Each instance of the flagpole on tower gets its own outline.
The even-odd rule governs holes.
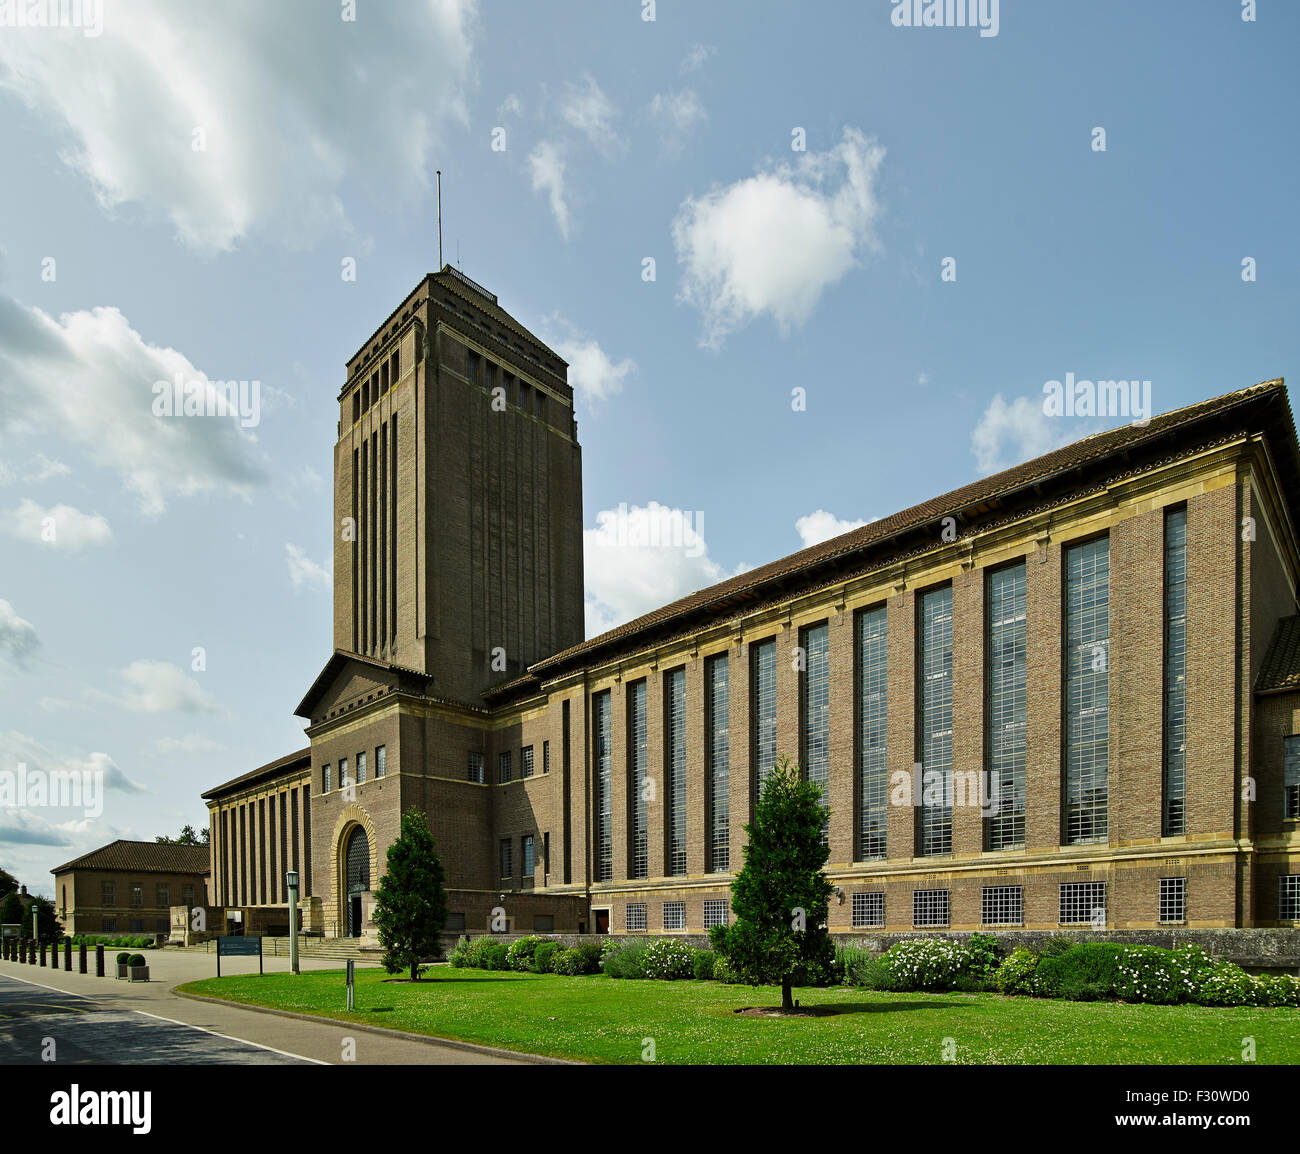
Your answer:
[[[439,270],[443,267],[442,231],[441,220],[441,170],[437,170],[437,210],[438,232],[439,254]]]

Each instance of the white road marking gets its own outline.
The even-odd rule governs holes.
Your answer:
[[[222,1039],[263,1049],[281,1055],[313,1064],[328,1065],[328,1062],[312,1058],[245,1039],[225,1035],[203,1027],[143,1011],[117,1007],[126,1013],[134,1013],[209,1034]],[[89,996],[61,989],[14,976],[6,973],[0,976],[14,981],[86,1000],[96,1000]]]

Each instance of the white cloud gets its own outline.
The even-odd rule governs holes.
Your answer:
[[[608,157],[616,152],[622,143],[614,127],[614,121],[618,115],[618,110],[600,88],[591,75],[587,74],[581,87],[570,83],[566,85],[566,92],[560,106],[560,115],[567,124],[581,132],[595,148]]]
[[[127,690],[115,700],[120,706],[133,712],[148,713],[176,712],[195,713],[216,713],[221,711],[211,694],[201,688],[198,682],[176,666],[165,662],[137,659],[120,672]]]
[[[709,58],[716,54],[717,49],[712,46],[707,46],[701,43],[696,43],[689,49],[680,66],[681,72],[694,72],[702,68]]]
[[[451,125],[469,126],[467,99],[475,85],[473,49],[478,23],[478,0],[431,0],[403,6],[365,5],[360,19],[348,22],[313,0],[228,0],[227,4],[177,4],[172,0],[136,0],[111,5],[99,38],[9,27],[0,39],[0,85],[18,95],[42,126],[56,128],[65,139],[61,160],[88,179],[106,210],[127,202],[144,202],[164,212],[185,242],[204,252],[228,250],[254,231],[300,246],[350,229],[341,191],[356,179],[387,198],[411,204],[426,195],[432,173],[430,159]],[[204,150],[193,148],[196,130],[203,133]]]
[[[59,755],[28,735],[12,730],[0,733],[0,770],[16,771],[20,764],[26,765],[28,770],[51,774],[57,773],[94,774],[102,784],[104,789],[127,793],[144,793],[144,787],[127,777],[111,756],[103,752],[92,752],[85,758]]]
[[[25,483],[39,483],[52,478],[69,475],[71,471],[70,467],[60,461],[49,458],[38,452],[29,461],[21,473],[17,473],[11,468],[0,461],[0,485],[6,485],[18,481]]]
[[[537,144],[528,156],[531,178],[531,187],[534,192],[546,192],[549,204],[562,238],[568,241],[570,233],[570,218],[565,189],[565,174],[566,164],[561,147],[554,142],[544,140]]]
[[[813,546],[864,526],[877,519],[849,521],[837,518],[831,513],[820,508],[815,511],[796,520],[795,526],[804,547]]]
[[[1017,397],[1009,404],[997,393],[979,420],[971,434],[971,450],[981,473],[990,474],[1058,448],[1094,431],[1095,422],[1082,427],[1078,422],[1068,423],[1063,418],[1053,418],[1044,413],[1042,400],[1029,397]]]
[[[510,116],[522,116],[524,110],[520,98],[515,94],[511,92],[497,108],[497,119],[503,120]]]
[[[0,659],[4,659],[18,669],[25,670],[29,668],[40,647],[40,641],[34,626],[18,615],[13,606],[6,600],[0,598]]]
[[[73,844],[69,833],[46,819],[26,809],[6,807],[0,807],[0,843],[10,846],[25,845],[48,846],[67,846]]]
[[[690,88],[679,91],[656,94],[650,103],[649,114],[661,127],[660,142],[666,153],[675,154],[680,151],[685,139],[696,124],[706,118],[705,109],[696,92]]]
[[[597,528],[584,530],[585,598],[587,636],[592,637],[731,575],[708,556],[706,541],[700,531],[702,515],[664,506],[652,501],[646,507],[634,506],[600,511],[596,516]]]
[[[62,504],[46,508],[29,499],[23,499],[17,508],[0,512],[0,531],[30,543],[67,551],[77,551],[86,547],[106,544],[112,540],[111,528],[105,518],[97,514],[86,514],[70,506]]]
[[[672,227],[678,262],[684,267],[680,299],[700,310],[705,321],[701,344],[715,349],[732,333],[760,315],[770,315],[784,333],[806,321],[825,290],[841,279],[876,242],[873,227],[880,210],[875,183],[886,151],[856,128],[845,127],[841,141],[826,153],[803,153],[794,165],[781,164],[725,187],[716,187],[700,198],[688,197],[679,210]]]
[[[636,363],[628,357],[615,363],[595,339],[587,338],[556,313],[542,322],[547,333],[546,342],[569,364],[568,381],[583,402],[588,403],[605,400],[622,391],[625,382],[630,375],[636,372]],[[558,325],[567,335],[560,336],[555,334],[552,327]]]
[[[207,396],[218,397],[211,381],[178,350],[147,344],[115,307],[63,314],[58,320],[0,294],[0,431],[17,434],[45,431],[86,447],[95,463],[116,471],[145,514],[158,515],[165,509],[167,497],[223,488],[245,496],[265,477],[255,439],[234,412],[221,416],[154,416],[155,382],[173,382],[179,373],[185,382],[200,382]],[[230,377],[253,378],[258,374],[231,367]]]
[[[306,587],[318,586],[327,591],[332,590],[332,567],[326,568],[311,560],[302,548],[286,542],[287,565],[292,586],[296,590]]]
[[[929,377],[927,373],[921,371],[918,375],[916,384],[919,386],[926,386],[929,382]]]

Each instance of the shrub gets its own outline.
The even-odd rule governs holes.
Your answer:
[[[717,954],[714,961],[713,980],[720,983],[731,984],[738,984],[741,980],[734,972],[724,956]]]
[[[536,948],[546,940],[539,936],[531,935],[520,938],[509,946],[507,952],[509,969],[521,972],[532,972],[534,968],[534,955]]]
[[[583,943],[570,949],[557,950],[551,957],[552,972],[572,976],[596,973],[600,967],[601,945],[594,943]]]
[[[1224,961],[1213,966],[1209,971],[1201,971],[1193,999],[1206,1006],[1246,1006],[1256,1004],[1259,990],[1256,980],[1240,967],[1232,963]]]
[[[466,935],[462,935],[458,940],[455,947],[449,956],[448,961],[453,968],[464,968],[471,964],[468,960],[470,949],[470,940]]]
[[[979,979],[991,979],[1001,962],[1001,951],[997,938],[990,934],[974,933],[964,945],[970,956],[970,972]]]
[[[137,953],[129,956],[127,964],[130,967],[135,967],[144,966],[148,963],[143,955]]]
[[[856,951],[857,956],[849,958],[846,963],[845,980],[851,986],[868,990],[890,990],[894,988],[890,972],[882,963],[880,959],[872,956],[866,951]]]
[[[599,959],[602,963],[605,958],[618,951],[624,947],[629,939],[623,938],[606,937],[599,945]]]
[[[870,952],[859,947],[836,945],[835,950],[835,970],[840,980],[847,984],[851,984],[849,977],[849,968],[861,959],[871,957]]]
[[[1046,958],[1056,956],[1064,953],[1078,944],[1075,938],[1061,934],[1049,937],[1037,951],[1040,958]]]
[[[116,965],[127,965],[129,962],[130,954],[126,952],[119,952],[116,956]]]
[[[1114,994],[1123,1001],[1157,1004],[1174,1004],[1184,999],[1188,992],[1186,977],[1181,968],[1175,966],[1175,952],[1152,946],[1122,946],[1117,968]]]
[[[714,952],[709,950],[697,949],[694,953],[692,965],[694,978],[701,980],[711,980],[714,976],[714,969],[717,956]]]
[[[502,971],[509,969],[508,947],[505,943],[489,941],[489,944],[483,948],[481,955],[482,961],[482,966],[485,970]]]
[[[1300,1006],[1300,978],[1289,974],[1278,975],[1255,975],[1253,981],[1257,994],[1255,1005],[1276,1007],[1281,1006],[1293,1007]]]
[[[913,939],[897,943],[879,959],[891,982],[891,988],[899,990],[938,990],[951,989],[958,975],[971,969],[971,954],[961,943],[944,939]]]
[[[540,943],[536,948],[533,955],[534,971],[540,974],[553,973],[552,966],[554,955],[564,948],[561,943],[548,940]]]
[[[683,942],[669,937],[652,941],[644,950],[641,962],[646,977],[656,980],[690,979],[693,975],[695,949]]]
[[[610,978],[643,979],[647,977],[643,957],[647,950],[647,944],[641,941],[623,942],[617,949],[607,953],[602,947],[601,970]]]
[[[1111,943],[1078,943],[1063,952],[1042,958],[1035,971],[1030,991],[1040,996],[1065,998],[1073,1000],[1096,1000],[1100,997],[1109,997],[1114,991],[1118,966],[1122,947]],[[1087,997],[1079,997],[1085,986],[1089,987]]]
[[[994,986],[1004,994],[1013,995],[1027,994],[1032,992],[1034,972],[1040,963],[1040,957],[1024,946],[1019,946],[1002,962],[994,976]]]

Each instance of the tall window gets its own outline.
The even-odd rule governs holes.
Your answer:
[[[510,838],[500,839],[500,875],[502,879],[513,879],[512,858],[512,843]]]
[[[376,750],[376,779],[383,778],[386,774],[386,746],[380,745]]]
[[[802,629],[801,639],[806,665],[801,687],[802,706],[801,760],[807,781],[818,784],[825,801],[829,772],[829,636],[827,623]],[[828,844],[828,822],[823,824],[822,845]]]
[[[1164,798],[1163,835],[1168,836],[1185,834],[1185,765],[1186,711],[1185,704],[1187,533],[1186,508],[1180,508],[1166,513],[1165,520],[1164,562]]]
[[[985,820],[986,849],[992,851],[1023,847],[1025,840],[1026,771],[1027,633],[1026,570],[1024,562],[989,573],[987,580],[987,689],[985,701],[989,772],[997,799]]]
[[[729,845],[729,670],[726,653],[706,659],[706,701],[708,734],[707,738],[709,798],[709,872],[726,872],[730,868]]]
[[[138,907],[143,905],[143,883],[131,883],[130,888],[130,905],[134,907]]]
[[[644,879],[648,874],[647,801],[645,793],[647,761],[646,724],[646,702],[647,682],[643,679],[629,687],[628,706],[628,736],[629,746],[628,755],[631,796],[629,838],[632,854],[631,877]]]
[[[523,748],[521,752],[521,776],[524,778],[531,778],[534,774],[534,751],[532,746],[528,746]]]
[[[525,835],[522,839],[522,877],[525,882],[532,882],[535,869],[535,835]]]
[[[919,811],[920,837],[920,856],[943,855],[952,853],[952,754],[953,732],[952,679],[953,637],[952,588],[946,586],[923,594],[920,599],[921,684],[920,688],[922,795]]]
[[[322,766],[322,782],[323,792],[328,793],[331,789],[331,766],[327,763]]]
[[[543,741],[543,775],[548,774],[550,769],[550,745],[549,740]]]
[[[1300,819],[1300,736],[1289,736],[1284,739],[1283,781],[1283,817],[1287,820]]]
[[[777,657],[777,644],[774,638],[752,645],[753,720],[755,743],[755,774],[760,796],[762,788],[776,761],[777,753],[776,665]]]
[[[470,782],[484,784],[484,755],[480,753],[468,753],[467,777]]]
[[[613,872],[611,780],[612,768],[611,728],[610,724],[611,710],[610,693],[606,691],[597,695],[594,700],[595,804],[596,829],[595,834],[595,881],[611,881]]]
[[[356,754],[356,780],[358,784],[364,783],[367,779],[367,753],[363,751]]]
[[[667,765],[666,770],[668,825],[667,848],[668,852],[667,873],[671,876],[685,876],[687,866],[686,851],[686,716],[685,669],[676,669],[665,676],[667,733],[666,738]]]
[[[110,908],[115,905],[115,883],[111,882],[101,882],[101,905]]]
[[[1066,638],[1065,735],[1066,757],[1065,806],[1067,844],[1105,841],[1108,835],[1108,756],[1109,734],[1108,701],[1109,630],[1109,539],[1100,538],[1066,550]]]
[[[347,757],[343,757],[338,760],[339,778],[339,784],[340,788],[346,788],[353,783],[349,776],[348,761]]]
[[[858,860],[884,859],[887,851],[886,818],[888,807],[888,776],[886,764],[887,690],[887,644],[886,611],[884,606],[857,614],[858,724],[859,826]]]
[[[512,781],[512,756],[510,751],[504,751],[499,753],[499,775],[498,779],[499,783],[506,783]]]

